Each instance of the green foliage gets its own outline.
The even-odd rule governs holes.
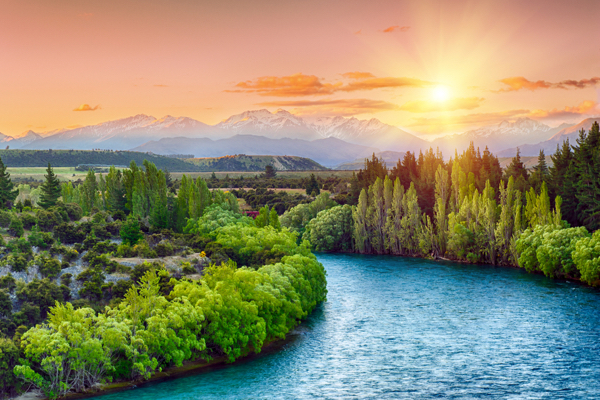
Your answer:
[[[127,220],[122,226],[120,231],[120,235],[124,243],[133,246],[139,242],[144,236],[140,229],[139,221],[134,217],[130,215]]]
[[[0,387],[3,389],[0,392],[1,399],[5,396],[11,397],[16,396],[21,388],[22,384],[14,374],[13,371],[14,367],[18,364],[20,355],[17,347],[12,340],[0,337]]]
[[[4,228],[8,228],[10,225],[12,221],[13,217],[13,213],[4,210],[0,210],[0,227]]]
[[[187,224],[184,229],[184,232],[192,234],[211,237],[215,237],[217,229],[228,225],[237,223],[239,222],[247,225],[251,223],[251,219],[249,217],[245,217],[241,214],[230,210],[224,209],[219,204],[214,204],[205,209],[204,213],[201,217],[194,219],[192,218],[188,219]]]
[[[60,242],[64,244],[68,244],[81,243],[85,239],[86,235],[81,226],[70,223],[62,223],[54,228],[54,235]]]
[[[44,232],[40,232],[36,225],[32,230],[27,239],[31,246],[35,246],[41,249],[46,249],[50,247],[54,242],[54,238],[50,233]]]
[[[47,172],[45,176],[45,181],[41,187],[42,192],[39,204],[44,209],[55,206],[58,200],[61,195],[61,190],[60,183],[58,177],[54,173],[53,169],[50,163],[48,163]]]
[[[24,229],[23,224],[19,218],[15,216],[16,217],[13,217],[10,223],[8,231],[11,236],[15,237],[19,237],[23,236],[24,232]]]
[[[306,194],[310,196],[316,196],[320,194],[320,188],[316,178],[314,174],[311,174],[310,178],[307,183],[305,187]]]
[[[315,250],[320,251],[349,251],[352,247],[353,222],[352,217],[352,208],[348,205],[338,206],[319,212],[315,218],[307,225],[306,232],[304,237],[308,239]]]
[[[30,229],[35,225],[37,224],[37,218],[32,214],[25,212],[27,213],[21,213],[19,217],[20,218],[23,225],[24,229]]]
[[[53,278],[57,277],[61,270],[61,263],[57,259],[51,258],[44,258],[39,266],[39,270],[44,278]]]
[[[572,258],[575,265],[581,275],[581,280],[584,282],[594,286],[600,286],[600,230],[594,232],[591,237],[585,237],[579,240],[575,243],[575,247],[572,254]]]

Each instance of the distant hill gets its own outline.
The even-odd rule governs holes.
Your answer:
[[[291,156],[253,155],[248,155],[242,154],[240,155],[186,159],[185,161],[192,163],[200,168],[204,171],[263,171],[267,165],[272,165],[275,169],[280,171],[301,170],[327,170],[327,168],[310,159],[301,157]]]
[[[75,167],[82,164],[123,165],[128,166],[133,159],[140,166],[145,159],[153,163],[160,169],[167,169],[171,172],[199,172],[203,170],[196,165],[176,158],[171,158],[158,155],[138,152],[126,151],[96,151],[74,150],[0,150],[0,156],[7,167],[46,167],[49,163],[54,167]]]
[[[381,150],[376,148],[353,144],[334,138],[319,139],[311,141],[289,138],[271,139],[263,136],[243,135],[237,135],[228,139],[213,140],[206,138],[195,139],[182,137],[176,138],[166,138],[156,141],[151,141],[132,150],[167,155],[172,154],[191,153],[198,157],[221,157],[233,154],[260,155],[290,155],[308,158],[328,167],[359,158],[370,156],[373,152],[377,153]]]
[[[398,160],[403,160],[405,153],[403,152],[386,151],[374,154],[380,159],[384,160],[388,169],[392,168],[397,164]],[[333,169],[340,170],[359,170],[364,168],[365,157],[355,159],[351,162],[344,163],[337,166]]]

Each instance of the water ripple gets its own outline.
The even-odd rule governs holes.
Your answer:
[[[416,259],[346,255],[319,255],[328,272],[328,301],[319,307],[300,329],[296,339],[277,352],[197,375],[144,386],[138,389],[106,396],[101,399],[315,399],[476,399],[480,398],[517,399],[600,399],[600,292],[571,283],[555,281],[514,269],[432,262]]]

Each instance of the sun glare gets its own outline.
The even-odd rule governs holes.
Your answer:
[[[433,96],[436,101],[442,102],[448,100],[450,95],[449,90],[446,86],[438,86],[434,88],[433,92]]]

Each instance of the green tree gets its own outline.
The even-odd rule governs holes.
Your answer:
[[[52,166],[48,162],[48,165],[45,176],[45,182],[41,186],[41,191],[42,191],[40,200],[38,203],[40,206],[46,209],[55,206],[58,200],[61,195],[61,188],[60,183],[58,177],[54,174]]]
[[[7,172],[4,163],[0,157],[0,209],[10,208],[10,207],[18,195],[19,190],[15,188],[10,177],[10,173]]]
[[[120,231],[120,235],[124,243],[128,244],[132,246],[138,243],[144,236],[140,229],[139,222],[137,218],[133,216],[129,216],[126,221],[122,226]]]
[[[318,196],[320,194],[320,190],[318,182],[314,174],[311,174],[311,175],[305,187],[306,193],[307,195],[312,196],[314,191]]]
[[[277,173],[275,168],[271,165],[266,165],[265,168],[264,175],[266,179],[272,179],[276,177]]]

